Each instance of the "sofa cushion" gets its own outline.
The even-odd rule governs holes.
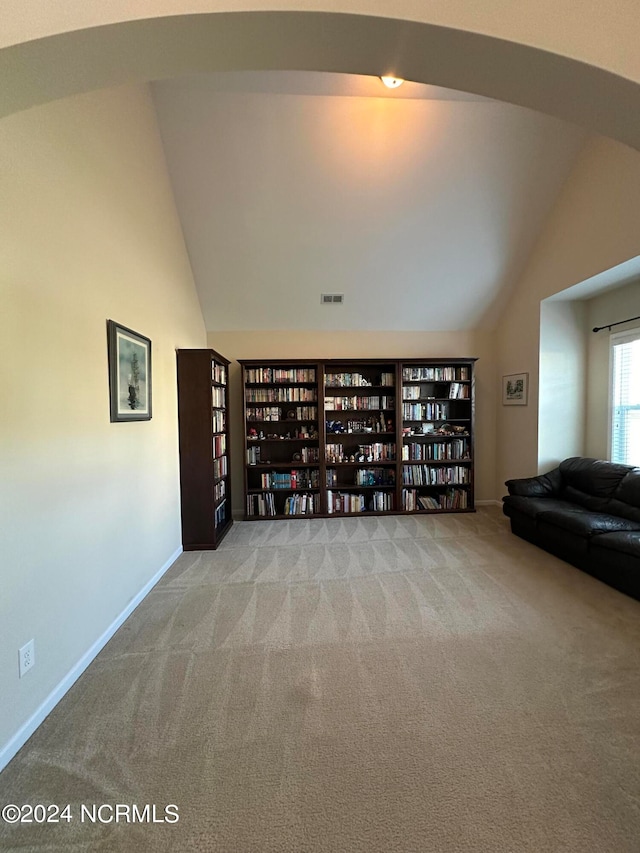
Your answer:
[[[622,531],[640,531],[640,523],[635,522],[604,513],[589,512],[583,509],[557,509],[540,513],[537,518],[540,525],[552,525],[579,536],[588,537],[598,534],[610,533]]]
[[[546,512],[552,510],[580,510],[580,508],[567,502],[552,498],[534,497],[525,497],[517,495],[510,495],[503,497],[504,511],[507,516],[511,516],[511,510],[521,513],[529,517],[534,518],[538,516],[541,512]]]
[[[624,553],[636,558],[639,562],[637,568],[640,576],[640,531],[625,531],[623,532],[617,532],[605,533],[592,540],[593,546],[597,545],[600,549]]]
[[[601,512],[605,510],[607,501],[611,498],[622,481],[633,468],[629,466],[596,459],[579,457],[572,457],[560,463],[559,468],[562,479],[562,486],[559,497],[564,500],[581,505],[592,511]]]
[[[556,495],[559,491],[562,485],[562,480],[559,468],[556,468],[544,474],[533,477],[507,480],[505,484],[506,485],[510,495],[530,497],[550,497]]]
[[[594,512],[607,512],[610,499],[597,495],[591,495],[581,491],[571,486],[567,486],[561,489],[559,496],[567,502],[586,510]]]
[[[623,479],[615,491],[608,505],[607,510],[613,514],[621,516],[628,519],[640,522],[640,468],[633,468]]]

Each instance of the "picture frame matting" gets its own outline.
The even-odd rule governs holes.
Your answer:
[[[110,422],[125,422],[151,420],[152,415],[151,339],[112,320],[107,320],[107,327],[110,412]]]
[[[502,404],[508,406],[517,406],[515,405],[526,406],[528,403],[528,387],[529,373],[517,373],[502,376]]]

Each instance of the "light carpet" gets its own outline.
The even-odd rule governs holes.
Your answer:
[[[510,534],[498,508],[462,515],[236,523],[218,551],[184,554],[138,608],[0,777],[0,803],[70,803],[73,820],[55,825],[0,826],[2,850],[69,851],[221,851],[225,853],[539,853],[637,853],[640,848],[640,604]],[[81,823],[80,804],[156,804],[159,818],[166,804],[178,805],[178,823]]]

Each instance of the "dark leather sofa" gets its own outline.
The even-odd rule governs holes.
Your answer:
[[[574,457],[565,460],[555,469],[540,476],[506,481],[509,495],[503,498],[503,511],[510,519],[512,532],[640,601],[640,468],[590,458]]]

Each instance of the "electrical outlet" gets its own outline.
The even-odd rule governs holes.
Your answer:
[[[35,643],[34,639],[32,639],[19,649],[19,677],[22,678],[35,664]]]

